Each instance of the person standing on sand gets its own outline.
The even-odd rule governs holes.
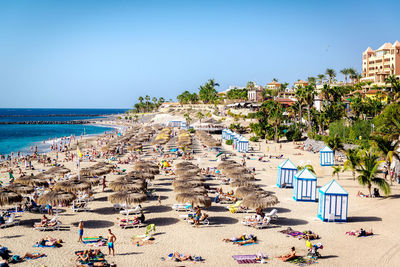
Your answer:
[[[104,191],[106,187],[106,176],[104,176],[102,182],[102,190],[104,193]]]
[[[110,255],[112,250],[112,255],[115,256],[114,252],[115,252],[114,248],[114,244],[116,240],[116,236],[111,232],[111,229],[108,229],[108,233],[107,240],[108,240],[107,244],[109,252],[108,255]]]
[[[82,237],[83,239],[83,236],[84,224],[82,220],[81,219],[78,226],[79,230],[79,237],[78,242],[83,242]]]

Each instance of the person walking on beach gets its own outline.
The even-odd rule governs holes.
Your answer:
[[[79,230],[79,237],[78,242],[83,242],[82,237],[83,239],[84,224],[82,220],[81,219],[78,226]]]
[[[113,256],[115,255],[114,244],[116,240],[116,236],[111,232],[111,229],[108,229],[108,234],[107,238],[108,242],[107,243],[109,253],[107,254],[110,256],[112,250],[112,254]]]
[[[158,195],[158,202],[160,206],[161,204],[161,195]]]
[[[104,176],[102,182],[102,190],[104,193],[104,191],[106,187],[106,176]]]

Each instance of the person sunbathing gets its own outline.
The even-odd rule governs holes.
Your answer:
[[[34,254],[27,252],[22,258],[22,260],[25,260],[26,258],[35,259],[45,256],[46,255],[41,253],[35,254]]]
[[[284,262],[297,258],[295,247],[292,247],[290,253],[276,257],[277,258],[281,259]]]
[[[358,237],[370,236],[373,235],[373,232],[371,228],[369,232],[368,232],[365,230],[361,228],[356,235]]]
[[[172,255],[171,259],[177,261],[181,261],[192,260],[192,256],[190,255],[185,255],[178,252],[174,252]]]
[[[89,261],[89,260],[92,255],[92,254],[91,250],[83,250],[85,251],[81,254],[78,254],[78,256],[75,261],[81,261],[85,262]]]
[[[63,241],[60,239],[56,239],[49,236],[47,236],[43,239],[41,239],[37,242],[36,243],[37,245],[46,246],[60,246],[60,245]]]
[[[246,234],[242,234],[242,235],[235,237],[233,237],[229,239],[223,239],[224,242],[234,242],[240,244],[242,243],[245,244],[244,242],[246,241],[253,240],[253,241],[249,243],[256,241],[257,237],[251,234],[247,235]]]
[[[256,242],[257,240],[256,236],[253,236],[252,238],[245,240],[236,242],[233,244],[236,244],[240,246],[243,246],[247,244],[252,244]]]
[[[366,195],[360,191],[359,190],[356,196],[359,197],[368,197],[368,195]]]

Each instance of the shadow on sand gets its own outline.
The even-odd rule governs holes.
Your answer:
[[[114,223],[109,221],[101,220],[85,220],[84,223],[84,227],[90,229],[107,228],[114,226]],[[76,222],[72,223],[73,226],[78,227],[79,223],[80,222]]]
[[[382,218],[373,216],[350,216],[352,217],[348,217],[348,222],[365,222],[378,221],[382,221]]]
[[[157,217],[159,218],[154,218],[146,220],[145,223],[148,224],[155,224],[157,226],[166,226],[175,224],[179,222],[180,221],[176,218],[162,217]]]
[[[274,222],[276,225],[287,226],[293,226],[304,225],[308,223],[308,221],[300,219],[288,218],[280,217]]]
[[[91,210],[91,212],[99,214],[108,215],[114,214],[118,214],[119,212],[112,207],[101,207],[103,208],[99,208]]]
[[[172,208],[168,206],[164,206],[160,205],[162,206],[153,206],[145,207],[145,212],[152,213],[159,213],[168,212],[172,210]]]
[[[238,221],[238,219],[230,217],[217,216],[213,216],[209,218],[210,224],[217,225],[234,224],[236,224]]]

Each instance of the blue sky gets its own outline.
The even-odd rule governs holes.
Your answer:
[[[162,96],[168,100],[184,90],[194,91],[209,78],[215,78],[224,90],[230,85],[244,85],[250,80],[264,85],[276,77],[280,81],[292,83],[298,79],[302,79],[322,73],[329,67],[338,71],[345,67],[353,67],[360,71],[362,52],[369,46],[375,49],[385,42],[393,42],[400,38],[399,1],[234,1],[118,1],[82,0],[78,1],[2,0],[0,4],[0,107],[67,107],[130,108],[140,95]]]

